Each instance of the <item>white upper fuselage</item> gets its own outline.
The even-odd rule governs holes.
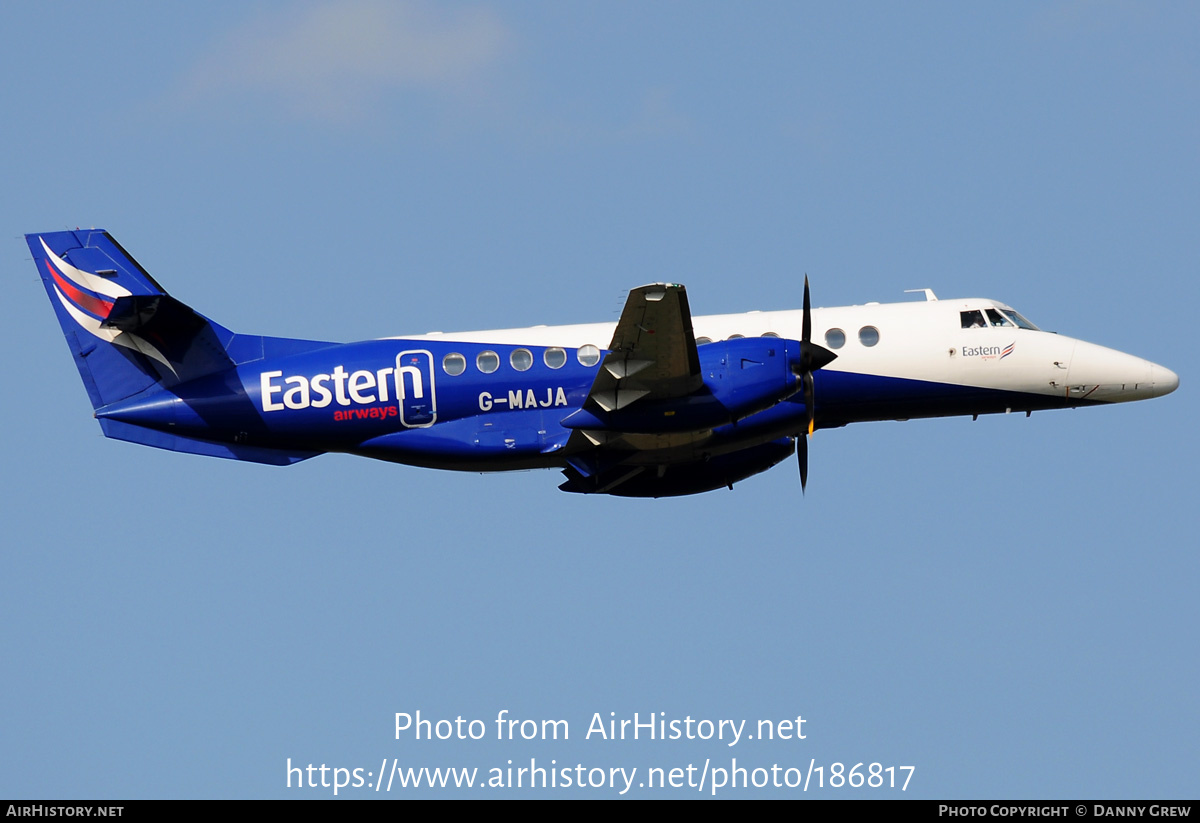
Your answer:
[[[1051,332],[1017,326],[1023,319],[1005,304],[990,299],[972,298],[821,308],[812,309],[812,340],[838,355],[823,371],[854,373],[1063,397],[1069,406],[1075,401],[1122,402],[1159,396],[1175,390],[1179,379],[1171,370],[1135,356]],[[598,323],[419,335],[416,339],[577,348],[587,345],[607,348],[616,324]],[[693,317],[693,327],[698,344],[740,337],[774,336],[801,339],[802,311],[792,310]],[[977,316],[983,320],[977,327],[964,327]],[[838,332],[845,336],[840,346]]]

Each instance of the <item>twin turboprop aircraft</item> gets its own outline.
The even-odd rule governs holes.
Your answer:
[[[233,333],[173,298],[104,230],[75,230],[25,236],[105,436],[170,450],[282,465],[334,451],[425,467],[477,471],[555,468],[566,474],[563,491],[657,498],[703,492],[734,484],[798,454],[802,486],[807,480],[807,437],[814,431],[855,422],[1067,408],[1144,399],[1173,392],[1179,380],[1171,370],[1127,354],[1039,329],[1014,310],[991,299],[939,300],[927,289],[925,301],[811,309],[805,282],[803,309],[691,318],[684,286],[657,283],[632,290],[618,323],[420,335],[344,344]]]

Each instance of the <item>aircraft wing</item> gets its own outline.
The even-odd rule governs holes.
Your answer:
[[[560,487],[592,492],[614,488],[645,471],[642,466],[622,467],[626,455],[649,447],[644,436],[637,442],[630,441],[626,433],[610,428],[612,417],[633,404],[635,415],[640,401],[647,403],[680,399],[699,392],[704,386],[685,287],[677,284],[652,284],[631,290],[606,355],[582,407],[562,422],[575,429],[566,445],[568,482]],[[659,448],[668,443],[651,435],[649,439]],[[597,430],[589,430],[588,420],[597,423]]]
[[[698,390],[703,382],[685,286],[674,284],[654,284],[633,289],[630,293],[603,363],[591,388],[585,407],[594,406],[605,413],[617,411],[639,400],[667,400],[686,396]]]

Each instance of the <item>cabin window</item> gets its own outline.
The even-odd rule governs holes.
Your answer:
[[[977,310],[969,310],[960,313],[961,321],[961,328],[966,329],[983,328],[987,326],[986,322],[981,311]]]
[[[533,365],[533,357],[530,351],[522,348],[513,351],[510,356],[510,364],[516,371],[521,372],[528,370]]]
[[[776,333],[772,332],[765,332],[760,336],[766,338],[772,338],[779,339],[780,335]]]
[[[558,369],[565,365],[567,358],[566,353],[562,348],[550,348],[545,350],[543,358],[546,366],[552,369]]]
[[[827,331],[825,335],[825,341],[828,347],[832,349],[839,349],[844,346],[847,337],[842,329],[834,328]]]
[[[695,339],[698,346],[708,344],[712,342],[711,338],[705,337],[699,337]]]
[[[476,361],[477,368],[483,373],[488,374],[495,372],[499,367],[500,363],[500,359],[496,352],[492,351],[483,351],[478,354]]]
[[[596,365],[600,360],[600,350],[594,345],[588,344],[579,348],[577,352],[577,357],[580,364],[589,367]]]
[[[864,326],[859,331],[858,336],[861,344],[866,347],[873,347],[879,342],[880,336],[878,329],[872,326]]]
[[[466,359],[461,353],[449,353],[443,359],[442,368],[449,376],[457,376],[462,374],[466,368]]]
[[[739,334],[733,334],[726,338],[730,340],[739,339],[743,339],[745,335]]]

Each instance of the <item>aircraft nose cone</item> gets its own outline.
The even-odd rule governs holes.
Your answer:
[[[1154,393],[1153,396],[1162,396],[1172,392],[1179,386],[1179,379],[1177,374],[1171,370],[1157,364],[1153,364],[1151,368],[1151,379]]]
[[[1109,402],[1125,402],[1162,396],[1171,392],[1178,386],[1178,376],[1171,370],[1136,356],[1077,340],[1068,373],[1068,379],[1072,392],[1094,401]]]

